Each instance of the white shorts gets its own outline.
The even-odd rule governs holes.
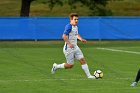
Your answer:
[[[73,47],[75,48],[66,48],[68,49],[63,48],[63,51],[66,58],[67,63],[70,64],[74,64],[74,59],[81,60],[79,59],[84,58],[83,54],[79,47],[77,46]]]

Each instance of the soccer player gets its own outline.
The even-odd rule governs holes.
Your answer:
[[[74,59],[76,59],[80,61],[81,66],[85,73],[87,77],[87,78],[96,79],[94,78],[96,77],[91,75],[87,64],[82,52],[78,46],[77,43],[77,39],[78,39],[83,42],[85,43],[87,41],[81,37],[79,33],[78,35],[78,29],[77,25],[78,21],[78,14],[76,13],[71,13],[69,16],[70,20],[70,24],[69,22],[65,27],[65,29],[63,35],[64,36],[62,36],[65,43],[63,48],[63,52],[66,58],[66,63],[58,64],[54,63],[51,71],[53,75],[55,73],[57,69],[62,68],[69,69],[73,67],[74,65]]]
[[[137,73],[135,81],[133,82],[132,83],[130,86],[136,86],[138,82],[140,79],[140,68]]]

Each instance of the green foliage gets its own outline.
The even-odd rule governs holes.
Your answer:
[[[81,16],[85,16],[92,15],[94,14],[93,13],[98,13],[94,15],[99,15],[99,13],[95,12],[91,13],[93,12],[91,11],[87,5],[83,5],[82,3],[78,1],[75,3],[71,3],[72,7],[69,5],[68,4],[68,0],[62,0],[63,2],[63,6],[56,4],[55,5],[51,11],[50,10],[50,6],[49,8],[47,1],[49,0],[37,0],[32,2],[30,12],[30,16],[66,16],[71,12],[76,12]],[[140,16],[140,0],[108,0],[107,4],[105,8],[106,12],[105,11],[105,15],[122,16]],[[21,4],[21,0],[0,0],[0,16],[2,17],[9,16],[7,17],[15,16],[19,16]],[[101,7],[105,7],[101,5],[102,6],[98,5]],[[102,1],[104,0],[100,0],[98,1]],[[87,0],[82,0],[85,1]],[[96,10],[97,12],[97,9]]]
[[[36,1],[41,3],[46,4],[48,5],[51,11],[52,11],[52,10],[55,6],[55,5],[59,4],[57,5],[63,6],[63,4],[62,0],[36,0]]]
[[[108,2],[108,0],[80,0],[82,4],[86,5],[88,8],[89,6],[89,8],[91,11],[90,15],[93,16],[93,15],[98,16],[105,16],[112,15],[112,14],[111,10],[107,10],[106,7],[106,6]]]
[[[62,6],[63,4],[61,0],[47,0],[47,2],[49,6],[50,9],[52,10],[55,5],[57,4]]]
[[[71,8],[72,9],[76,9],[76,7],[77,9],[76,4],[79,0],[67,0],[69,6],[70,4]]]
[[[109,0],[67,0],[68,4],[72,7],[70,8],[73,9],[77,8],[75,4],[78,2],[79,2],[88,7],[90,11],[91,11],[89,15],[94,16],[92,15],[97,16],[103,16],[112,15],[112,13],[110,9],[108,10],[106,9],[107,1]]]
[[[44,2],[42,3],[46,2],[49,6],[50,10],[52,10],[55,5],[58,4],[62,6],[64,2],[65,3],[69,3],[67,4],[70,5],[71,9],[76,9],[76,7],[77,9],[76,4],[79,2],[88,7],[91,11],[90,15],[93,16],[93,15],[98,16],[102,16],[111,15],[111,13],[112,15],[111,10],[107,10],[106,8],[107,2],[109,0],[64,0],[66,1],[60,0],[48,0],[44,1],[46,0],[42,0],[38,2]]]

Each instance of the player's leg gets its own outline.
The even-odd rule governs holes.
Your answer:
[[[64,64],[66,63],[59,64],[59,65],[55,63],[54,62],[52,69],[51,68],[51,73],[54,74],[58,68],[64,68]]]
[[[65,52],[64,50],[64,54],[66,58],[67,63],[58,64],[54,63],[51,71],[53,75],[55,73],[57,69],[62,68],[69,69],[73,67],[74,61],[74,53],[73,52],[69,52],[69,55],[66,50]]]
[[[68,69],[73,67],[73,65],[71,64],[66,63],[58,64],[54,63],[52,68],[51,73],[54,74],[55,73],[57,69],[62,68]]]
[[[90,78],[95,79],[95,76],[92,76],[90,73],[88,66],[88,64],[87,64],[82,52],[78,46],[76,53],[75,51],[75,58],[79,60],[81,64],[81,66],[87,77]]]
[[[58,68],[63,68],[68,69],[73,67],[73,64],[65,63],[59,64],[53,63],[57,65],[55,66],[58,70]]]
[[[66,50],[63,51],[66,59],[66,63],[59,64],[58,63],[57,68],[63,68],[68,69],[73,67],[74,61],[74,54],[73,49],[68,48],[70,49]]]
[[[88,78],[89,78],[96,79],[94,78],[96,77],[91,75],[87,64],[85,60],[85,58],[81,58],[80,60],[81,66],[85,73]]]
[[[140,79],[140,68],[137,73],[137,75],[135,81],[133,82],[132,83],[130,86],[136,86],[138,82]]]
[[[138,82],[140,79],[140,68],[137,73],[137,75],[135,81],[136,82]]]

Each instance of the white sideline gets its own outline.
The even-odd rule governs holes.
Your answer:
[[[0,80],[0,82],[36,82],[49,81],[56,81],[60,80],[62,81],[66,81],[69,80],[67,81],[71,80],[70,81],[83,80],[92,80],[90,79],[36,79],[32,80],[28,79],[22,79],[24,80],[20,79],[22,80]]]
[[[15,80],[0,80],[0,82],[38,82],[51,81],[59,81],[57,80],[64,81],[82,81],[95,80],[93,79],[75,79],[77,78],[73,79],[75,78],[71,79],[66,79],[62,78],[64,79],[36,79],[32,80],[28,79],[25,79],[21,80],[23,79],[19,80],[21,79]],[[114,79],[123,80],[130,80],[132,78],[116,78]],[[112,79],[106,79],[107,82],[111,80]],[[99,78],[98,80],[100,80]],[[101,78],[101,80],[102,80],[102,79]]]
[[[134,54],[140,54],[140,52],[131,51],[121,50],[108,48],[98,48],[96,49],[105,50],[118,52],[122,52]]]

